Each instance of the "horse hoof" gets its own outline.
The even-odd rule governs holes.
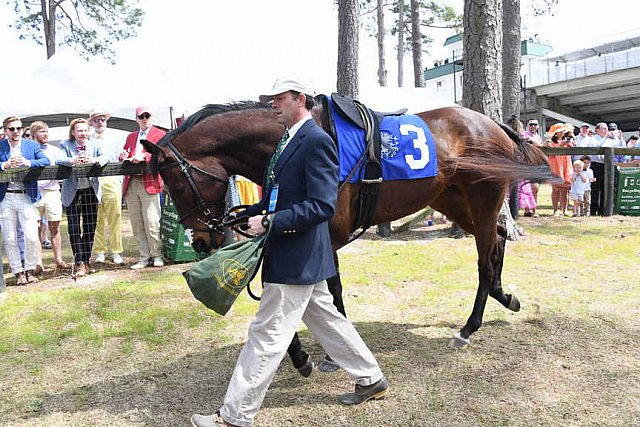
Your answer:
[[[510,297],[510,302],[508,308],[510,310],[516,312],[520,311],[521,306],[519,301],[517,297],[514,295],[509,295]]]
[[[307,358],[305,362],[302,366],[298,367],[297,369],[302,376],[306,378],[310,376],[313,370],[314,366],[314,364],[309,355],[307,355]]]
[[[318,367],[318,371],[325,373],[331,373],[340,370],[340,366],[335,362],[331,360],[325,358],[320,364]]]
[[[460,348],[464,348],[470,344],[470,339],[468,338],[463,338],[458,331],[450,341],[450,348],[454,348],[455,349]]]

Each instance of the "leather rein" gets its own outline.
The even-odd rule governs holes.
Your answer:
[[[207,202],[203,197],[196,184],[194,178],[194,173],[199,173],[217,182],[224,184],[226,189],[228,183],[227,179],[215,175],[190,163],[177,149],[170,141],[165,141],[162,145],[167,147],[173,154],[177,163],[159,166],[157,170],[162,171],[174,167],[179,167],[196,197],[197,201],[197,205],[188,212],[180,216],[178,220],[181,224],[186,219],[197,214],[196,221],[205,227],[199,228],[190,227],[195,231],[206,232],[210,233],[213,237],[214,233],[224,234],[223,227],[228,225],[223,222],[225,201],[224,199],[214,203]],[[223,206],[223,214],[219,216],[215,216],[211,208]]]

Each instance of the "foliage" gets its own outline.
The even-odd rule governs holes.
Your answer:
[[[453,8],[449,6],[443,6],[434,1],[430,1],[420,0],[420,9],[421,22],[420,25],[423,29],[422,36],[422,43],[425,51],[434,41],[428,34],[428,28],[451,28],[461,31],[462,25],[462,16],[457,14]],[[375,12],[376,4],[375,0],[361,0],[361,17],[366,18],[365,25],[370,34],[375,35],[377,31],[377,27],[375,21]],[[407,35],[403,49],[406,53],[411,51],[411,11],[409,7],[405,7],[404,12],[405,16],[403,32]],[[389,0],[385,4],[396,17],[394,20],[390,30],[391,35],[397,35],[399,31],[397,15],[399,10],[397,0]]]
[[[111,0],[12,0],[7,3],[12,4],[17,19],[11,26],[16,29],[21,39],[31,39],[40,45],[46,46],[48,59],[54,54],[57,46],[67,45],[75,48],[86,60],[93,56],[104,56],[113,63],[115,55],[114,43],[137,35],[137,29],[141,26],[145,12],[137,6],[138,1]]]

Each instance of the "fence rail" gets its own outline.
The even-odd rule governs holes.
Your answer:
[[[148,163],[143,162],[136,164],[129,162],[112,162],[102,167],[95,165],[69,167],[63,166],[48,166],[44,168],[30,169],[14,169],[0,172],[0,184],[12,181],[62,179],[73,177],[110,176],[121,175],[138,175],[149,171]],[[603,216],[612,216],[614,209],[614,191],[616,166],[614,155],[637,156],[640,160],[640,148],[618,147],[580,147],[560,148],[542,147],[543,152],[547,155],[604,155],[604,173]]]

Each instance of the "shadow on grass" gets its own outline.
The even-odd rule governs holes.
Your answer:
[[[592,375],[594,379],[615,368],[602,364],[609,360],[613,350],[620,351],[620,342],[638,332],[634,326],[597,318],[576,319],[554,314],[538,315],[513,323],[502,320],[487,321],[474,337],[472,345],[463,351],[448,348],[449,336],[455,331],[450,323],[404,324],[377,322],[356,323],[357,328],[376,356],[392,387],[392,393],[382,404],[399,410],[385,414],[388,424],[372,422],[368,425],[402,425],[406,412],[410,409],[416,425],[446,425],[451,412],[461,411],[471,424],[481,421],[483,412],[492,410],[479,404],[486,399],[512,402],[505,413],[507,417],[524,410],[531,417],[530,403],[539,397],[523,383],[528,375],[553,376],[557,364],[581,368],[574,373],[567,368],[559,368],[568,375]],[[128,420],[135,425],[158,426],[186,425],[192,413],[211,413],[220,407],[241,345],[231,345],[218,348],[206,349],[135,373],[70,389],[63,393],[41,395],[42,409],[23,418],[24,422],[58,413],[104,412],[115,415],[113,419]],[[316,370],[310,378],[301,378],[286,356],[268,392],[263,407],[293,417],[292,425],[297,425],[296,417],[322,420],[337,414],[347,416],[354,413],[336,403],[336,396],[351,389],[350,381],[344,373],[323,374]],[[593,390],[576,388],[575,393],[599,396],[590,402],[594,406],[597,401],[611,402],[627,380],[629,372],[618,372],[620,380],[594,381]],[[323,358],[322,349],[304,332],[301,340],[316,362]],[[384,416],[371,407],[364,406],[357,409],[368,416]],[[468,393],[475,394],[473,399],[465,400]],[[631,357],[639,351],[630,347]],[[425,409],[415,402],[425,402]]]

